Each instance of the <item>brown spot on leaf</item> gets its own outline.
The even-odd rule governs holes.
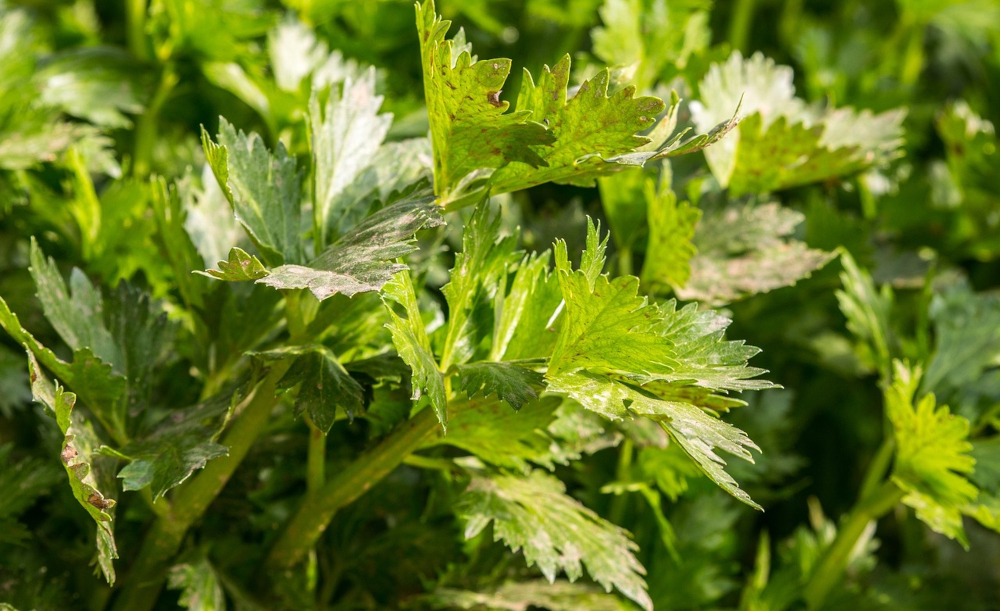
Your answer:
[[[60,456],[64,464],[68,464],[72,459],[76,457],[78,453],[74,447],[70,445],[66,445],[63,449]]]
[[[488,102],[494,107],[501,107],[502,103],[499,98],[500,91],[496,91],[494,92],[487,92],[487,98]]]
[[[109,509],[115,505],[115,501],[110,499],[106,499],[98,493],[94,492],[89,495],[87,502],[93,506],[101,510]]]

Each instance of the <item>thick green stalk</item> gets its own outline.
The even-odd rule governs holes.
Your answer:
[[[393,471],[404,460],[440,430],[434,410],[424,409],[370,450],[361,455],[327,482],[318,495],[307,497],[271,550],[267,563],[272,569],[285,570],[297,564],[315,545],[338,510],[354,501]]]
[[[904,492],[891,481],[885,481],[871,495],[860,501],[841,524],[833,543],[817,564],[804,588],[804,597],[810,609],[816,609],[822,606],[832,588],[840,581],[849,560],[851,553],[869,523],[885,515],[902,499]]]
[[[114,611],[148,611],[153,608],[164,583],[166,571],[180,548],[186,534],[193,524],[201,518],[213,500],[217,497],[266,425],[276,401],[276,384],[290,366],[290,360],[275,364],[223,437],[221,443],[229,448],[228,456],[211,461],[198,475],[178,487],[169,513],[157,519],[143,541],[138,557],[127,575],[127,584],[115,602]]]
[[[137,58],[141,60],[148,60],[149,56],[146,44],[145,26],[147,11],[147,0],[127,0],[126,7],[128,27],[127,38],[130,52]]]

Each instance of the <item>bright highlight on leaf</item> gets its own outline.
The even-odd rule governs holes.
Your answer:
[[[725,63],[714,65],[699,85],[701,98],[692,108],[694,122],[701,131],[725,121],[737,104],[745,116],[739,127],[717,145],[706,150],[706,158],[717,180],[734,195],[767,192],[852,174],[895,157],[902,143],[903,110],[888,111],[876,116],[867,110],[859,112],[848,109],[824,110],[808,106],[794,95],[791,68],[780,66],[758,53],[746,59],[736,50]]]
[[[964,547],[968,547],[968,541],[962,523],[962,511],[976,500],[979,491],[967,478],[975,470],[975,459],[969,454],[973,448],[969,441],[969,422],[965,418],[951,414],[946,406],[936,407],[934,394],[927,394],[917,401],[916,395],[922,373],[919,368],[911,369],[898,361],[894,361],[894,379],[892,385],[886,392],[886,413],[893,426],[897,447],[892,480],[907,493],[902,501],[915,509],[916,515],[932,529],[960,542]]]

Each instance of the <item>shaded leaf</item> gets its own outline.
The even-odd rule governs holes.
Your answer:
[[[542,387],[543,375],[516,363],[504,362],[478,362],[467,364],[461,364],[454,367],[459,383],[458,387],[467,393],[470,399],[480,393],[485,397],[494,396],[510,405],[516,411],[526,404],[537,399],[537,394],[533,387]]]
[[[169,411],[162,419],[149,428],[149,434],[139,436],[116,452],[132,461],[118,472],[118,478],[122,479],[124,490],[140,490],[150,485],[154,500],[160,498],[169,490],[183,483],[197,470],[205,467],[208,461],[228,455],[228,449],[217,441],[235,406],[244,397],[244,388],[230,388],[216,396],[187,408]]]
[[[176,565],[170,568],[168,576],[168,588],[181,591],[179,602],[180,606],[191,611],[226,611],[225,594],[214,569],[207,559],[201,558],[194,561]]]
[[[565,462],[554,456],[555,440],[546,431],[555,418],[555,411],[559,404],[559,399],[550,398],[542,401],[535,402],[516,412],[497,400],[485,400],[472,401],[453,415],[449,421],[448,434],[437,439],[432,443],[460,448],[491,464],[524,472],[529,471],[529,462],[552,469],[554,462]]]
[[[584,565],[592,578],[607,589],[613,587],[646,609],[653,609],[643,577],[645,571],[633,553],[638,548],[626,531],[606,521],[565,493],[564,483],[554,477],[534,471],[524,477],[509,475],[475,475],[456,505],[456,512],[466,523],[464,536],[468,539],[477,535],[493,521],[494,540],[503,540],[514,552],[521,550],[528,565],[536,565],[551,583],[561,570],[572,582],[582,576]]]
[[[705,216],[697,226],[693,242],[698,252],[690,260],[690,280],[674,283],[676,293],[680,299],[701,301],[714,306],[725,304],[753,295],[793,285],[830,261],[836,254],[806,247],[805,243],[789,237],[804,218],[802,214],[773,203],[757,206],[729,206],[717,212]]]
[[[364,410],[364,389],[345,369],[333,353],[324,347],[315,347],[295,359],[288,371],[279,382],[279,388],[290,388],[300,384],[299,392],[295,401],[295,412],[297,416],[305,412],[316,427],[324,433],[328,433],[335,421],[337,408],[341,409],[350,419]]]
[[[628,611],[631,607],[616,597],[589,586],[558,580],[549,584],[541,581],[525,582],[508,582],[493,591],[474,591],[439,588],[424,598],[434,609],[479,609],[493,611],[528,611],[532,609],[546,609],[550,611],[577,611],[583,609],[590,611]]]

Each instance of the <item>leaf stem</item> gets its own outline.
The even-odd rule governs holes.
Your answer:
[[[179,81],[178,77],[171,62],[163,66],[157,87],[151,100],[146,110],[137,121],[135,145],[132,169],[133,176],[144,178],[150,174],[154,147],[157,139],[159,114],[164,104]]]
[[[736,5],[732,12],[728,36],[730,44],[734,50],[745,51],[755,8],[756,0],[736,0]]]
[[[439,430],[437,417],[432,409],[425,408],[374,447],[357,458],[326,483],[316,496],[308,496],[272,548],[267,563],[272,569],[287,570],[302,560],[319,539],[338,510],[354,501],[383,479]]]
[[[803,596],[810,610],[821,607],[833,587],[839,582],[856,545],[869,523],[885,515],[902,499],[903,491],[891,481],[885,481],[873,492],[857,504],[842,523],[832,544],[816,565],[804,587]]]
[[[170,512],[156,520],[144,540],[139,553],[127,577],[127,584],[112,608],[116,611],[149,611],[154,607],[171,561],[179,550],[186,534],[193,524],[198,521],[229,480],[265,426],[276,403],[276,384],[290,366],[291,359],[275,363],[220,442],[229,448],[228,455],[211,462],[194,477],[177,488]]]
[[[310,498],[319,493],[325,482],[326,440],[325,434],[313,423],[308,414],[304,414],[304,418],[308,426],[309,432],[309,438],[307,464],[307,494]]]
[[[149,55],[146,44],[145,27],[145,23],[147,12],[147,0],[127,0],[126,6],[128,29],[127,34],[129,51],[136,57],[141,60],[149,60]]]

